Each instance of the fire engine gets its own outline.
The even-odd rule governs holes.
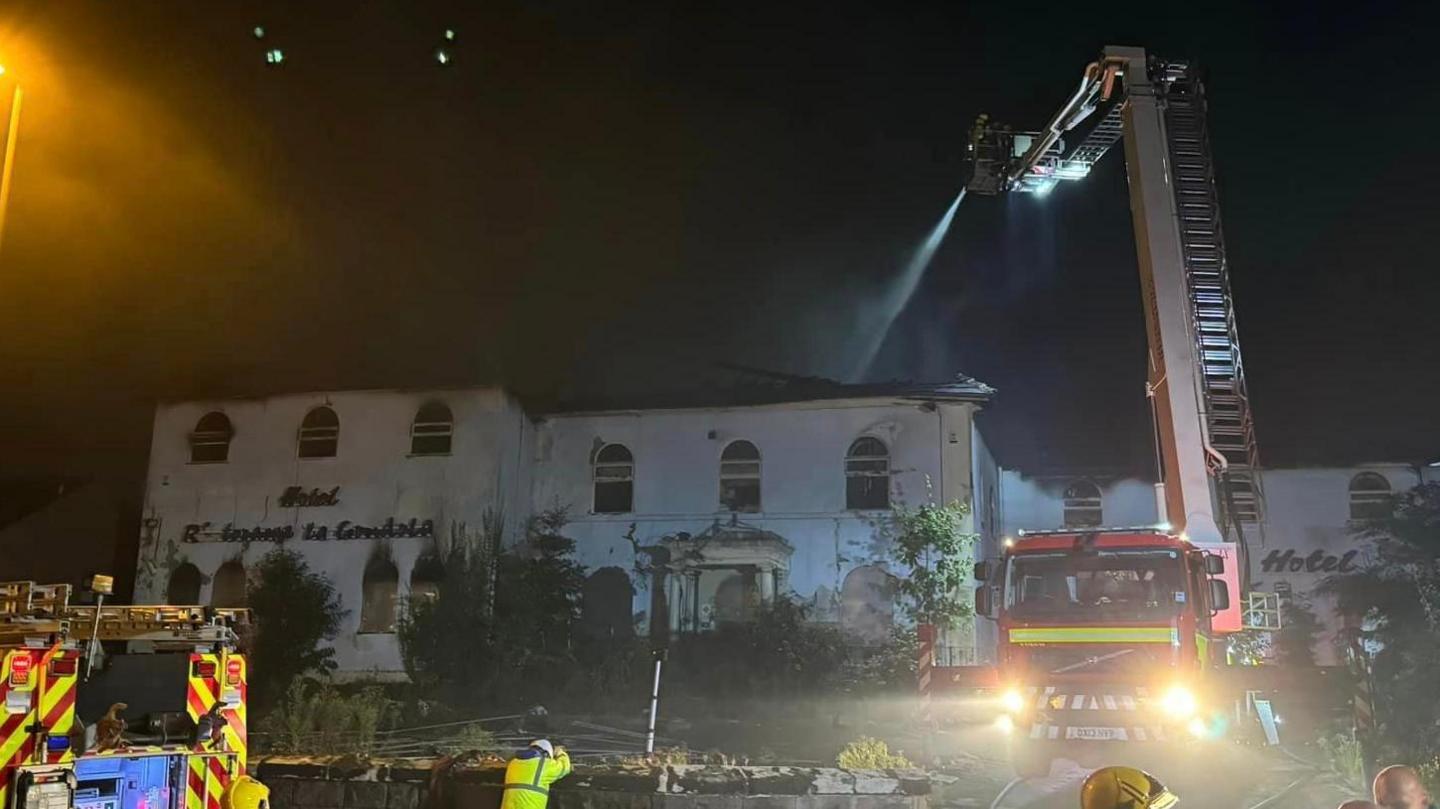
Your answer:
[[[1211,616],[1229,607],[1229,586],[1217,577],[1225,561],[1181,538],[1151,529],[1033,532],[1011,542],[997,564],[979,563],[977,571],[987,582],[977,590],[977,611],[999,622],[1000,726],[1011,735],[1012,759],[1021,775],[1043,774],[1060,755],[1086,764],[1115,763],[1115,742],[1200,742],[1222,736],[1230,706],[1212,670],[1224,657]]]
[[[1136,749],[1116,745],[1212,735],[1222,723],[1209,721],[1220,701],[1212,672],[1224,635],[1242,629],[1239,593],[1248,581],[1246,546],[1254,538],[1263,538],[1264,498],[1250,405],[1240,354],[1207,120],[1207,101],[1200,73],[1192,64],[1155,58],[1139,47],[1108,47],[1083,71],[1079,85],[1041,131],[1020,131],[981,116],[969,134],[967,193],[1047,195],[1061,183],[1082,180],[1113,146],[1123,142],[1148,344],[1148,381],[1160,481],[1155,489],[1160,524],[1140,529],[1073,528],[1028,534],[1008,542],[999,561],[977,564],[977,612],[998,622],[997,662],[1005,724],[1013,728],[1014,761],[1023,775],[1048,768],[1051,757],[1115,760]],[[1070,149],[1064,141],[1071,131],[1084,133]]]
[[[90,587],[97,595],[95,606],[71,604],[71,585],[41,585],[27,581],[0,583],[0,809],[220,809],[223,788],[245,772],[247,661],[236,645],[250,622],[247,610],[186,606],[104,606],[103,597],[111,588],[109,577],[95,576]],[[101,721],[107,712],[124,719],[128,726],[121,734],[118,723]]]

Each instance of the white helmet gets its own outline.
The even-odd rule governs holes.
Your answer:
[[[549,757],[554,758],[554,749],[552,743],[547,739],[539,739],[531,742],[529,746],[543,751]]]

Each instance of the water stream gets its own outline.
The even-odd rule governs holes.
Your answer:
[[[957,210],[966,195],[963,188],[941,218],[913,253],[902,274],[880,298],[873,302],[876,325],[850,377],[850,381],[860,381],[866,378],[895,321],[914,295],[930,263],[949,230]]]

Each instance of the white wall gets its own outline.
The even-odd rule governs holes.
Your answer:
[[[386,543],[398,569],[403,595],[415,558],[432,545],[432,539],[411,538],[310,541],[298,538],[307,522],[333,527],[342,521],[367,525],[381,525],[387,518],[433,520],[437,540],[478,539],[482,516],[490,509],[506,512],[512,532],[522,525],[528,503],[525,470],[528,421],[515,402],[498,389],[422,391],[367,391],[289,395],[258,399],[176,403],[159,406],[156,412],[136,586],[137,601],[162,601],[170,571],[188,559],[207,577],[200,594],[203,602],[210,598],[210,578],[224,561],[238,556],[249,568],[276,544],[221,542],[213,534],[227,524],[240,528],[294,526],[297,538],[287,542],[333,580],[349,613],[334,644],[340,669],[397,672],[402,668],[394,635],[358,633],[363,569],[379,546]],[[456,421],[450,456],[410,457],[410,425],[420,404],[434,400],[448,404]],[[340,420],[339,447],[334,459],[298,459],[296,451],[297,431],[305,414],[315,406],[330,405]],[[226,413],[235,429],[227,463],[191,464],[188,437],[202,414],[216,410]],[[276,501],[289,486],[327,490],[340,486],[338,506],[281,508]],[[186,525],[210,523],[198,542],[182,542]]]
[[[571,520],[565,533],[577,541],[578,558],[588,567],[617,566],[630,572],[635,555],[624,535],[634,523],[638,542],[646,546],[676,532],[699,534],[717,521],[728,522],[732,516],[719,505],[719,454],[731,440],[744,439],[756,444],[762,456],[762,512],[736,515],[740,522],[779,534],[794,548],[787,584],[799,597],[814,600],[823,620],[847,572],[877,556],[875,529],[884,512],[852,512],[845,509],[844,457],[852,442],[862,436],[877,436],[891,451],[892,486],[903,502],[917,504],[929,498],[969,497],[971,471],[969,449],[973,404],[926,405],[884,398],[732,408],[569,414],[545,417],[537,422],[533,507],[569,507]],[[592,513],[591,454],[609,442],[626,445],[635,458],[634,514],[609,515]],[[649,592],[641,590],[634,601],[637,614],[649,608]]]

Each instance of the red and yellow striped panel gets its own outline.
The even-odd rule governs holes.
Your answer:
[[[52,737],[64,737],[69,735],[74,724],[80,653],[76,650],[53,648],[44,655],[40,673],[41,680],[39,706],[39,716],[46,731]],[[46,760],[34,763],[61,763],[71,761],[76,757],[74,751],[67,747],[59,751],[35,751],[36,757],[45,756]]]
[[[187,756],[187,781],[185,809],[221,809],[221,800],[224,789],[229,783],[238,764],[236,755],[231,754],[212,755],[202,754]]]
[[[8,806],[10,783],[18,766],[26,762],[32,751],[35,737],[25,729],[34,723],[39,665],[44,650],[21,648],[2,650],[3,660],[0,664],[0,806]]]
[[[240,774],[245,772],[248,742],[247,728],[248,662],[241,653],[195,653],[190,655],[190,668],[187,699],[187,712],[191,719],[197,722],[214,707],[217,700],[224,699],[225,706],[220,713],[226,722],[222,728],[223,744],[217,744],[208,739],[201,739],[199,750],[232,752],[236,754]],[[213,674],[209,676],[200,676],[201,665]]]

